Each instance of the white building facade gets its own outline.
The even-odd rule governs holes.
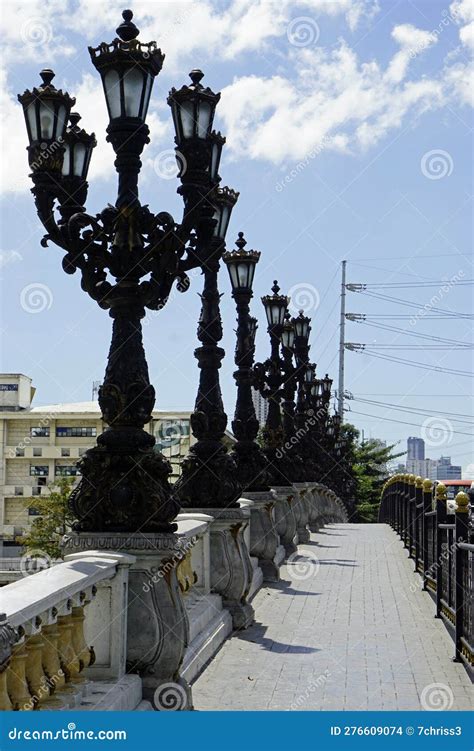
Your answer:
[[[9,556],[18,554],[17,538],[30,526],[32,520],[37,514],[34,503],[36,497],[49,495],[49,487],[61,476],[81,478],[76,464],[86,450],[94,445],[97,437],[106,427],[97,401],[32,407],[34,392],[30,378],[21,374],[0,374],[0,555]],[[156,437],[156,449],[162,452],[172,465],[172,483],[180,475],[182,458],[187,454],[194,440],[190,428],[190,411],[153,411],[153,420],[144,428]],[[227,441],[230,445],[234,438],[227,433]]]

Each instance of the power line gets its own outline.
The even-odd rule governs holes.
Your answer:
[[[405,334],[413,337],[442,342],[466,346],[469,343],[461,342],[458,340],[454,340],[427,334],[421,334],[421,333],[383,324],[379,324],[371,323],[359,318],[349,318],[352,322],[359,323],[379,329]]]
[[[461,413],[453,413],[452,411],[434,410],[430,410],[423,408],[412,407],[408,405],[405,407],[390,403],[382,402],[375,400],[354,398],[354,401],[384,407],[391,408],[395,410],[414,414],[418,414],[422,416],[439,415],[437,416],[447,415],[456,422],[464,422],[474,427],[474,418],[472,415]],[[456,418],[467,418],[467,420],[459,420]]]
[[[413,319],[414,314],[378,314],[364,314],[365,318],[370,319],[375,318],[373,319],[409,320]],[[418,319],[417,318],[418,322],[434,320],[448,320],[460,318],[465,318],[466,314],[463,313],[459,314],[453,313],[452,315],[424,315],[422,319]]]
[[[420,427],[419,423],[412,423],[405,421],[397,420],[393,418],[384,417],[367,413],[351,410],[349,414],[356,414],[361,415],[375,419],[381,421],[385,421],[392,422],[400,424],[407,425],[414,427]],[[473,434],[455,430],[451,431],[454,434],[470,436],[472,438],[474,438]]]
[[[406,360],[402,358],[392,357],[388,355],[379,354],[374,352],[360,351],[355,350],[359,354],[368,354],[373,357],[411,366],[428,370],[450,374],[458,375],[462,376],[473,377],[473,374],[468,372],[453,369],[443,368],[439,366],[429,366],[423,363],[420,363],[416,361]]]
[[[403,288],[441,286],[441,287],[447,284],[447,280],[431,280],[421,281],[419,280],[415,282],[395,282],[373,283],[363,283],[363,291],[367,288]],[[455,283],[451,283],[451,287],[464,286],[468,286],[473,284],[474,280],[469,279],[467,280],[462,280]]]
[[[346,342],[346,349],[352,349],[356,348],[365,352],[374,349],[388,349],[400,350],[404,349],[425,352],[437,351],[442,350],[450,352],[454,350],[470,350],[474,348],[474,345],[470,344],[449,345],[447,344],[379,344],[376,342],[362,342],[358,343]]]
[[[430,398],[434,397],[439,398],[441,397],[446,398],[461,398],[468,399],[473,397],[469,394],[449,394],[445,393],[441,394],[416,394],[394,393],[385,393],[379,392],[375,393],[365,392],[360,392],[354,396],[357,396],[399,396],[407,398]]]
[[[474,345],[468,344],[453,345],[435,344],[422,345],[410,344],[393,344],[375,343],[346,343],[346,348],[351,350],[355,347],[357,347],[359,351],[367,351],[367,348],[374,349],[397,350],[433,351],[437,351],[442,350],[446,351],[461,350],[472,350]]]
[[[432,258],[451,257],[451,258],[456,256],[467,257],[474,255],[473,253],[464,253],[460,254],[448,253],[443,254],[415,255],[390,257],[386,257],[382,258],[380,256],[376,257],[351,259],[350,264],[360,260],[365,261],[374,261],[397,260],[401,260],[408,259],[415,260],[425,258]]]
[[[353,291],[374,298],[396,303],[408,307],[412,307],[418,309],[426,310],[425,306],[415,302],[402,299],[383,294],[360,289],[351,289],[348,287],[349,291]],[[453,314],[460,317],[471,319],[474,314],[462,313],[448,309],[447,310],[435,307],[430,304],[429,309],[434,312],[442,314],[449,318]]]

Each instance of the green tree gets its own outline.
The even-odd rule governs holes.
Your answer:
[[[353,463],[352,467],[355,479],[356,493],[356,509],[358,521],[370,523],[377,522],[381,489],[389,474],[388,464],[405,453],[393,453],[394,445],[385,446],[375,439],[371,439],[363,442],[356,441],[353,448]]]
[[[69,531],[74,520],[68,508],[68,502],[74,480],[68,477],[59,478],[49,486],[49,495],[28,498],[28,506],[35,508],[39,515],[34,519],[28,532],[17,540],[28,552],[42,551],[53,559],[62,558],[63,554],[60,545],[62,537]]]

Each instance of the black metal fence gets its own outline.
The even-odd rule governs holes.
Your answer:
[[[453,504],[448,507],[446,486],[411,475],[404,474],[391,477],[384,486],[380,503],[379,521],[390,525],[399,535],[422,580],[422,588],[432,596],[436,606],[436,616],[443,620],[454,641],[455,647],[454,660],[464,662],[471,675],[474,670],[474,619],[473,606],[474,562],[474,525],[473,520],[474,498],[474,487],[467,493],[459,491]]]

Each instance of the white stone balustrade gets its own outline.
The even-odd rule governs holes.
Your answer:
[[[81,708],[134,709],[141,700],[141,683],[138,676],[125,676],[128,570],[135,558],[118,553],[108,554],[92,552],[73,555],[50,568],[23,578],[0,589],[1,633],[10,635],[10,654],[4,653],[0,701],[0,707],[20,710]],[[123,694],[125,687],[129,702],[116,707],[117,694]],[[108,701],[102,701],[108,692]]]
[[[224,608],[221,595],[211,591],[211,526],[214,520],[210,514],[196,513],[181,513],[177,518],[178,528],[177,533],[183,557],[177,566],[177,578],[183,597],[189,624],[189,632],[188,643],[180,670],[180,677],[191,684],[209,660],[213,657],[232,630],[232,618],[229,611]]]
[[[167,708],[161,692],[177,685],[183,709],[192,709],[191,685],[233,630],[248,627],[254,616],[250,600],[265,580],[278,580],[280,564],[309,538],[309,533],[328,523],[348,521],[346,508],[334,492],[319,482],[277,488],[240,499],[239,509],[189,509],[178,516],[176,533],[140,535],[70,535],[65,550],[78,550],[67,555],[64,561],[0,588],[0,709],[160,709]],[[17,564],[10,561],[9,568],[17,570]],[[114,547],[129,551],[117,554]]]

